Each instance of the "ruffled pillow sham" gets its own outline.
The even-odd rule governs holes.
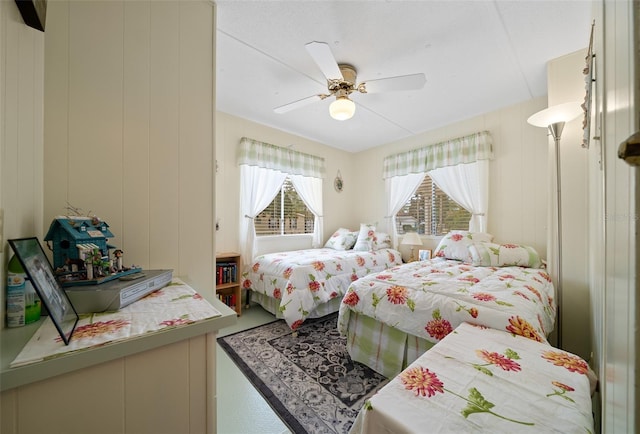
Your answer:
[[[474,232],[458,230],[453,230],[446,234],[440,241],[434,252],[434,257],[439,257],[449,259],[471,262],[471,258],[468,246],[476,242],[491,242],[493,239],[493,235],[481,232]]]
[[[518,266],[532,268],[540,268],[544,265],[537,251],[531,246],[515,244],[498,244],[486,242],[477,242],[468,246],[469,253],[471,257],[471,264],[475,266],[493,266],[497,267],[510,266]]]

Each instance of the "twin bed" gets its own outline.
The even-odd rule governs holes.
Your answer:
[[[265,254],[255,258],[250,269],[244,272],[242,278],[242,287],[252,291],[251,299],[278,318],[283,318],[294,332],[307,318],[319,317],[338,311],[342,298],[351,283],[367,275],[399,265],[402,261],[400,251],[389,248],[390,242],[387,234],[375,232],[375,228],[363,227],[359,233],[342,228],[332,235],[324,248]]]
[[[361,362],[388,377],[395,376],[410,363],[464,322],[475,324],[524,336],[539,342],[546,342],[546,338],[553,328],[555,313],[553,287],[545,270],[512,266],[500,267],[471,266],[456,260],[438,259],[409,263],[367,276],[351,285],[340,308],[338,322],[339,331],[347,337],[347,348],[353,360]]]
[[[350,434],[427,432],[432,433],[595,433],[592,411],[591,394],[595,386],[595,377],[585,361],[577,356],[542,343],[503,331],[463,323],[389,382],[364,404],[350,430]]]
[[[465,322],[504,331],[543,343],[553,329],[556,313],[554,287],[536,251],[531,247],[513,244],[494,244],[490,234],[451,230],[439,243],[433,260],[413,262],[368,275],[352,284],[345,295],[339,311],[338,328],[347,339],[347,349],[352,359],[361,362],[389,378],[394,376],[460,325]]]

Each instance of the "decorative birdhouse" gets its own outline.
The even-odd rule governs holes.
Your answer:
[[[97,248],[102,257],[109,257],[109,248],[116,248],[107,244],[109,238],[114,236],[111,232],[107,223],[95,217],[69,216],[58,216],[52,222],[44,240],[51,243],[51,247],[53,251],[53,260],[55,269],[61,269],[70,264],[80,260],[84,262],[85,258],[81,256],[83,251],[90,250],[94,252]]]

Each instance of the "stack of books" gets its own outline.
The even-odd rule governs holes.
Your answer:
[[[219,285],[227,283],[233,283],[237,282],[237,264],[234,262],[222,262],[217,264],[216,274],[217,284]]]

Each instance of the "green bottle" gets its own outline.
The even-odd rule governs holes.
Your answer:
[[[41,314],[41,302],[17,257],[13,255],[8,264],[7,275],[7,291],[6,303],[7,315],[7,327],[17,327],[38,321]]]

